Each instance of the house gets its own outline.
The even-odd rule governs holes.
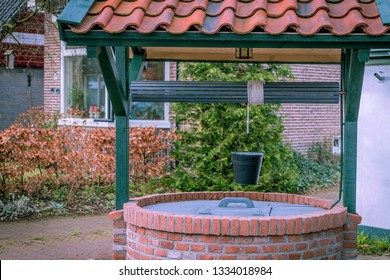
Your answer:
[[[43,105],[44,59],[44,17],[43,13],[38,13],[31,17],[27,0],[5,0],[0,3],[0,101],[0,130],[5,129],[14,122],[16,117],[34,107]]]
[[[359,229],[367,233],[382,236],[384,235],[390,238],[390,219],[388,215],[390,211],[390,175],[389,171],[390,165],[389,159],[390,153],[389,143],[390,133],[389,125],[390,120],[390,116],[388,108],[390,101],[389,91],[390,85],[390,49],[376,49],[371,51],[371,57],[365,68],[365,71],[362,94],[362,101],[359,115],[358,138],[358,144],[357,194],[357,210],[362,217],[362,222]]]

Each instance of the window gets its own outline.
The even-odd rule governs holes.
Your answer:
[[[94,126],[102,126],[102,122],[106,122],[105,126],[112,126],[106,120],[113,120],[113,111],[111,107],[107,91],[97,59],[87,57],[85,48],[68,48],[63,46],[62,57],[62,82],[61,91],[62,101],[61,112],[65,115],[64,123],[71,124]],[[131,126],[155,126],[161,128],[170,128],[169,115],[169,108],[167,103],[149,102],[131,102],[130,123]],[[169,75],[169,63],[159,62],[146,62],[142,79],[145,80],[165,80]]]

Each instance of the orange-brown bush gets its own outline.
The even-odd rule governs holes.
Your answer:
[[[76,193],[78,189],[95,184],[103,187],[113,185],[115,181],[115,132],[114,128],[104,129],[89,129],[73,126],[57,126],[57,118],[53,118],[41,110],[36,108],[24,115],[13,125],[0,133],[0,192],[6,195],[10,193],[21,193],[38,194],[43,190],[49,192],[54,189],[66,187],[69,194]],[[132,128],[130,134],[130,179],[134,185],[145,184],[149,179],[167,175],[169,170],[166,165],[173,161],[168,152],[171,146],[171,141],[176,138],[175,132],[168,132],[151,127],[146,128]]]

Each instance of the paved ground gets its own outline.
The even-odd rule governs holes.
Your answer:
[[[106,213],[105,215],[83,216],[59,217],[53,217],[28,221],[4,222],[0,222],[0,259],[14,260],[31,259],[37,260],[41,259],[48,260],[71,260],[94,259],[111,259],[112,249],[112,224]]]
[[[61,217],[53,217],[27,221],[5,222],[0,222],[0,260],[21,260],[25,259],[30,260],[37,260],[41,259],[48,260],[83,260],[90,259],[107,260],[111,259],[112,247],[112,234],[111,236],[112,225],[106,213],[101,215]],[[337,189],[332,191],[320,192],[309,194],[313,196],[323,197],[336,200],[338,197]],[[375,259],[390,260],[390,256],[359,256],[358,259]]]

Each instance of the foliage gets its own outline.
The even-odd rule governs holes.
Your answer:
[[[4,201],[0,200],[0,220],[15,220],[20,218],[34,216],[38,215],[39,212],[36,206],[32,204],[29,198],[25,196],[22,196],[18,199],[14,200],[14,199],[7,202],[2,202]]]
[[[333,154],[332,147],[332,140],[330,139],[325,138],[323,141],[319,142],[314,142],[309,146],[308,150],[307,155],[310,160],[315,161],[320,164],[326,164],[330,163],[337,164],[341,158],[337,155]]]
[[[359,232],[357,236],[357,249],[360,254],[367,255],[381,255],[385,254],[390,256],[390,242],[388,238],[386,237],[371,236],[364,232]]]
[[[316,161],[311,160],[300,153],[294,151],[294,164],[298,167],[299,171],[298,182],[296,186],[297,192],[301,193],[306,191],[310,188],[311,189],[326,188],[330,188],[334,186],[338,183],[339,177],[339,168],[338,164],[334,164],[331,162],[326,162],[320,163]]]
[[[185,124],[189,124],[189,130],[180,132],[182,138],[175,142],[175,157],[179,161],[171,183],[177,188],[183,191],[226,190],[239,190],[243,188],[233,183],[231,152],[239,141],[238,150],[261,150],[264,154],[259,186],[246,186],[246,190],[278,191],[283,192],[295,192],[298,170],[293,164],[293,154],[291,148],[283,143],[282,134],[283,129],[282,120],[278,115],[279,106],[273,105],[251,106],[250,136],[240,137],[245,134],[246,120],[246,106],[242,104],[237,105],[225,104],[175,104],[174,108],[179,126]],[[181,79],[216,81],[245,81],[252,80],[275,81],[280,78],[292,78],[289,67],[278,65],[243,64],[221,63],[187,63],[181,65]]]
[[[0,133],[0,198],[5,206],[5,201],[10,201],[12,196],[26,196],[46,201],[42,206],[51,213],[63,212],[60,206],[52,203],[61,203],[72,212],[89,212],[95,209],[106,209],[112,205],[113,186],[115,182],[115,129],[89,129],[73,126],[57,126],[58,116],[52,117],[39,108],[35,108],[26,114],[22,115],[15,124]],[[169,166],[173,160],[167,152],[170,148],[171,142],[176,139],[174,132],[167,132],[154,128],[132,128],[130,135],[130,178],[135,189],[139,189],[151,179],[167,176],[170,170]]]

